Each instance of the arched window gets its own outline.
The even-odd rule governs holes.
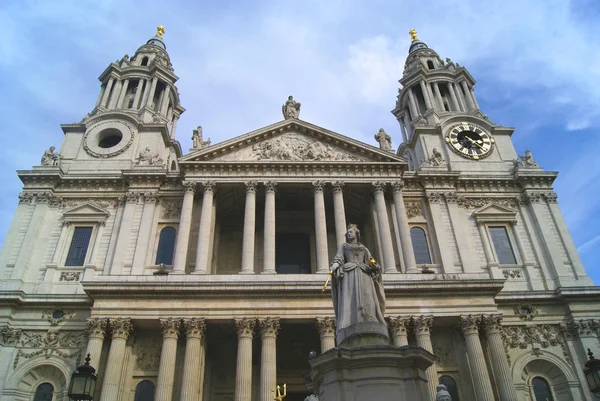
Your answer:
[[[439,384],[441,384],[445,385],[452,398],[452,401],[459,401],[458,389],[457,388],[456,382],[452,377],[447,375],[444,375],[439,378]]]
[[[549,383],[543,378],[538,376],[533,378],[532,382],[533,390],[535,397],[535,401],[554,401],[551,389]]]
[[[434,70],[434,65],[432,61],[430,59],[429,61],[428,59],[427,64],[428,69],[432,70],[433,68]]]
[[[171,170],[176,170],[177,168],[175,160],[174,159],[171,163]]]
[[[141,66],[146,66],[148,65],[148,61],[149,61],[148,57],[144,56],[146,57],[143,57],[141,62]]]
[[[134,401],[154,401],[154,396],[155,388],[154,383],[148,380],[142,380],[136,387],[135,397]]]
[[[52,401],[53,397],[54,388],[52,384],[48,383],[42,383],[37,387],[33,401]]]
[[[156,265],[163,264],[168,265],[172,265],[173,255],[176,236],[176,228],[168,226],[163,228],[160,233],[156,259]]]
[[[415,256],[415,260],[417,264],[432,264],[431,259],[429,251],[428,244],[425,231],[420,227],[411,227],[410,231],[414,254]]]

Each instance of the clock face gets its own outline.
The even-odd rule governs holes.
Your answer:
[[[463,122],[454,126],[449,130],[445,140],[454,151],[463,157],[477,160],[486,157],[491,153],[494,141],[490,134],[484,129],[471,123]]]

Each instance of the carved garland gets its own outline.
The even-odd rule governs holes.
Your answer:
[[[81,357],[84,350],[84,344],[85,332],[66,332],[60,333],[50,330],[46,332],[34,331],[23,331],[16,342],[18,349],[13,365],[14,370],[22,359],[30,359],[43,354],[46,360],[55,355],[67,360],[75,360],[76,365],[80,364]],[[38,350],[31,352],[24,351],[23,348],[39,348]]]
[[[526,349],[530,347],[533,355],[539,356],[542,352],[536,345],[544,349],[553,346],[560,346],[563,352],[563,355],[567,361],[571,361],[560,325],[550,325],[546,324],[544,325],[510,326],[504,326],[502,332],[502,336],[508,361],[511,364],[509,349]]]

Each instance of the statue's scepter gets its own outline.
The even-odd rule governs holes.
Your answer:
[[[329,272],[328,276],[325,283],[322,288],[322,292],[325,292],[333,274],[334,269],[337,267],[339,267],[339,264],[335,263],[334,263],[331,268]]]
[[[284,382],[283,389],[283,394],[281,393],[281,389],[279,385],[277,385],[277,395],[275,395],[275,390],[272,390],[273,398],[273,400],[277,401],[281,401],[287,396],[287,392],[286,385]]]

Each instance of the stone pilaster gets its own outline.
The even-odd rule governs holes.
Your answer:
[[[208,274],[209,272],[211,257],[209,254],[210,247],[213,199],[216,191],[215,183],[210,181],[202,183],[204,189],[199,230],[197,247],[196,262],[193,274]]]
[[[108,358],[106,366],[100,401],[113,401],[119,399],[119,384],[123,372],[127,339],[132,331],[131,319],[127,318],[116,318],[109,321],[112,332],[112,339]]]
[[[388,317],[388,326],[391,332],[394,346],[399,347],[408,345],[408,329],[410,325],[411,318],[407,316],[398,316],[394,317]]]
[[[323,353],[330,349],[335,348],[335,341],[336,323],[335,318],[329,317],[323,318],[317,318],[317,328],[320,336],[321,346],[321,353]]]
[[[235,401],[251,401],[252,397],[252,343],[254,328],[256,323],[256,319],[242,318],[236,318],[235,323],[238,339],[238,345],[235,390]]]
[[[431,329],[433,321],[433,316],[422,316],[414,316],[412,320],[414,331],[418,346],[432,353],[433,355],[433,348],[431,340]],[[438,383],[437,372],[434,364],[426,369],[426,375],[428,382],[428,400],[434,400],[436,395],[436,387]]]
[[[400,237],[403,259],[404,257],[404,265],[407,273],[415,273],[420,272],[416,267],[416,263],[414,253],[406,209],[403,197],[402,188],[404,185],[403,181],[392,182],[394,204]]]
[[[255,233],[256,229],[256,190],[257,182],[253,181],[245,182],[246,192],[245,211],[243,233],[242,259],[241,274],[254,274]]]
[[[111,273],[116,274],[120,274],[122,270],[127,254],[128,248],[136,206],[140,198],[140,194],[135,192],[128,192],[125,196],[125,204],[119,228],[116,246],[111,268]]]
[[[263,253],[264,263],[262,274],[272,274],[276,273],[275,266],[275,218],[276,220],[275,211],[275,196],[277,183],[272,181],[264,182],[265,188],[265,201],[264,224],[264,249]]]
[[[101,354],[108,322],[106,318],[100,318],[96,317],[94,318],[88,318],[86,321],[88,340],[86,355],[90,353],[90,357],[93,362],[92,365],[99,371],[100,365]]]
[[[183,319],[183,324],[186,336],[186,344],[184,360],[184,365],[182,381],[181,397],[180,401],[197,401],[202,400],[202,396],[205,362],[202,358],[204,354],[203,349],[203,342],[206,329],[205,319],[201,318]]]
[[[103,107],[107,107],[109,96],[111,92],[114,82],[114,78],[110,77],[103,94],[102,100],[100,106]]]
[[[467,354],[471,371],[473,385],[475,389],[475,398],[479,401],[494,401],[494,397],[492,388],[485,361],[485,359],[480,341],[478,327],[481,321],[481,317],[469,315],[460,315],[460,326],[465,338],[467,350]]]
[[[142,213],[138,238],[134,255],[132,270],[132,274],[137,275],[143,274],[150,241],[150,237],[153,232],[152,228],[154,223],[154,217],[157,201],[157,193],[147,192],[144,195],[144,205]]]
[[[517,401],[517,397],[503,343],[502,336],[502,315],[489,315],[482,317],[482,322],[484,327],[490,350],[493,368],[495,375],[498,388],[500,395],[500,401]]]
[[[132,109],[139,109],[140,105],[140,103],[139,105],[140,99],[144,86],[146,82],[144,79],[139,79],[137,84],[136,91],[134,98],[134,101],[132,105]]]
[[[334,215],[335,220],[336,242],[336,249],[342,244],[346,242],[345,236],[347,228],[346,223],[344,202],[343,195],[343,189],[344,183],[341,181],[337,181],[332,183],[333,191]]]
[[[382,182],[374,182],[373,185],[375,202],[380,239],[382,248],[383,259],[383,268],[385,273],[397,272],[394,255],[391,232],[389,222],[384,192],[386,184]]]
[[[160,362],[155,397],[155,401],[172,401],[175,368],[177,349],[177,343],[181,321],[180,319],[168,317],[159,319],[163,335],[163,342],[161,352]]]
[[[177,233],[176,245],[173,266],[172,274],[184,274],[186,269],[187,253],[189,242],[194,200],[194,195],[196,187],[196,182],[184,182],[185,191],[181,210],[179,227]]]
[[[279,318],[270,318],[259,319],[259,323],[262,341],[261,356],[261,372],[259,401],[272,401],[272,397],[271,392],[276,386],[276,339],[280,326]]]
[[[317,267],[317,273],[328,273],[329,261],[327,239],[326,217],[325,212],[324,194],[323,192],[325,183],[321,181],[313,182],[314,196],[314,206],[315,228],[316,249]]]

